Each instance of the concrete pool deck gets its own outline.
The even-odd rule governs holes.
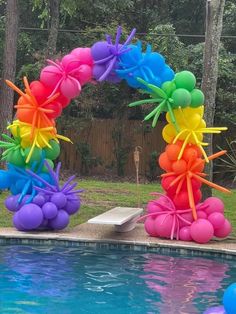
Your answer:
[[[227,239],[219,240],[213,240],[207,244],[198,244],[193,242],[175,241],[154,238],[147,235],[142,224],[137,224],[134,230],[123,233],[119,233],[114,230],[114,226],[106,225],[97,225],[85,223],[72,228],[57,232],[48,231],[34,232],[20,232],[12,228],[0,228],[0,240],[12,240],[16,239],[25,240],[61,241],[69,241],[81,243],[96,243],[113,244],[133,246],[138,246],[152,248],[163,248],[183,250],[187,250],[206,253],[214,253],[232,255],[236,255],[236,238],[232,237],[228,237]]]

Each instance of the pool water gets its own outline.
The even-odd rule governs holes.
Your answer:
[[[223,292],[228,285],[236,281],[236,265],[235,260],[226,260],[222,258],[182,256],[175,254],[144,253],[132,251],[55,246],[40,246],[4,245],[0,248],[0,314],[19,313],[48,313],[74,314],[82,313],[97,314],[104,313],[121,314],[133,313],[190,314],[201,313],[208,307],[221,304]]]

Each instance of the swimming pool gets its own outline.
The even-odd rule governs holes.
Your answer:
[[[86,313],[92,314],[109,313],[115,314],[132,313],[190,314],[201,313],[208,307],[221,304],[223,292],[229,284],[236,281],[236,265],[235,260],[226,260],[220,257],[195,257],[188,255],[180,256],[176,253],[166,254],[150,253],[110,249],[101,249],[80,247],[14,245],[1,245],[0,250],[0,314],[11,313],[28,313],[32,314],[45,313],[49,314],[58,312],[63,314]]]

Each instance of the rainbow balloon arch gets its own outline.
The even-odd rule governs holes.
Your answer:
[[[124,79],[129,86],[140,90],[148,95],[148,99],[132,102],[129,107],[155,103],[155,107],[143,120],[152,120],[152,127],[156,126],[160,114],[165,111],[167,123],[162,132],[163,138],[167,144],[165,151],[159,156],[159,165],[164,171],[161,183],[165,194],[154,193],[154,198],[148,203],[146,215],[140,218],[145,220],[144,226],[149,236],[205,243],[214,237],[225,238],[231,231],[231,224],[224,216],[224,203],[218,198],[212,197],[202,201],[201,186],[204,184],[226,193],[230,191],[207,180],[204,171],[204,164],[226,153],[222,151],[208,157],[203,147],[209,145],[202,140],[205,133],[217,134],[226,129],[225,127],[207,127],[203,119],[204,109],[204,95],[200,89],[196,88],[196,78],[190,71],[175,72],[166,64],[163,55],[152,51],[152,47],[148,44],[144,53],[141,42],[130,44],[135,34],[135,28],[123,43],[120,43],[122,27],[118,27],[114,42],[111,35],[106,35],[106,40],[97,42],[90,48],[76,48],[59,60],[47,60],[48,65],[42,69],[39,80],[29,83],[26,77],[23,78],[25,88],[23,92],[11,82],[6,80],[7,85],[20,95],[16,105],[16,118],[8,128],[12,136],[2,134],[4,141],[0,141],[0,147],[4,150],[1,158],[7,162],[7,170],[0,170],[0,189],[10,189],[11,195],[5,201],[6,208],[14,213],[13,224],[20,231],[47,229],[61,230],[69,224],[69,218],[79,210],[81,189],[76,189],[75,176],[70,177],[64,184],[60,185],[60,163],[54,167],[54,162],[60,154],[59,140],[70,142],[69,138],[58,134],[55,121],[73,98],[79,96],[83,85],[92,81],[117,83]]]

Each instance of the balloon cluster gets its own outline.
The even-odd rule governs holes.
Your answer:
[[[232,283],[225,291],[223,297],[223,306],[220,306],[212,307],[206,310],[203,314],[235,314],[236,310],[236,283]]]
[[[199,219],[206,219],[205,223],[215,228],[214,224],[209,217],[202,217],[198,216],[202,206],[200,202],[202,197],[200,189],[202,184],[206,184],[224,192],[230,191],[206,180],[203,170],[205,163],[225,153],[224,151],[208,157],[203,149],[206,144],[203,139],[203,133],[219,133],[227,128],[207,127],[203,119],[204,107],[204,96],[201,90],[196,87],[196,79],[192,72],[184,71],[175,74],[161,54],[153,51],[150,45],[143,51],[141,42],[130,44],[137,30],[133,29],[125,41],[121,43],[122,30],[119,26],[114,41],[111,35],[106,35],[106,40],[97,42],[90,48],[76,48],[59,60],[47,60],[48,65],[43,68],[40,74],[40,79],[29,83],[26,77],[23,78],[24,90],[21,90],[11,82],[7,81],[8,85],[20,95],[16,105],[16,119],[8,128],[11,133],[11,138],[4,133],[0,146],[3,150],[2,159],[7,161],[7,170],[0,170],[0,189],[10,189],[13,196],[6,200],[6,205],[11,211],[15,211],[14,224],[19,230],[29,230],[41,228],[42,224],[49,228],[60,229],[67,224],[69,215],[75,210],[69,209],[72,195],[79,205],[79,199],[73,191],[74,184],[59,188],[59,171],[53,172],[54,162],[60,153],[59,139],[70,142],[70,139],[57,133],[55,120],[61,115],[62,111],[70,102],[72,98],[79,96],[83,85],[93,80],[100,82],[105,81],[116,83],[123,79],[133,88],[137,88],[150,95],[150,99],[141,100],[129,105],[158,104],[144,119],[153,119],[152,125],[154,128],[161,113],[166,111],[166,118],[168,123],[163,130],[163,138],[168,144],[164,153],[160,155],[159,162],[161,167],[165,172],[162,179],[162,185],[168,199],[166,206],[163,210],[167,216],[163,221],[170,221],[171,231],[167,228],[166,232],[162,233],[159,229],[161,220],[158,212],[156,219],[160,222],[154,224],[158,229],[150,234],[154,235],[182,238],[180,234],[183,214],[191,214],[196,224]],[[225,219],[217,217],[221,223],[221,230],[227,230]],[[40,194],[40,200],[46,200],[41,204],[35,203]],[[63,215],[58,224],[53,222],[58,217]],[[37,223],[31,218],[38,213]],[[220,234],[219,227],[212,233]],[[54,202],[54,194],[58,196],[58,201]],[[33,222],[28,224],[25,217]]]
[[[7,162],[7,169],[0,171],[0,189],[9,189],[12,194],[5,202],[7,209],[15,213],[13,217],[13,224],[19,230],[34,230],[43,228],[52,229],[63,229],[69,224],[69,216],[77,212],[80,206],[80,198],[74,190],[75,184],[70,184],[71,178],[60,189],[59,180],[60,165],[53,173],[54,161],[60,156],[60,148],[59,139],[70,142],[70,139],[57,133],[55,120],[61,115],[63,109],[70,103],[71,99],[79,95],[84,84],[92,80],[93,61],[90,48],[76,48],[59,60],[54,61],[48,60],[49,65],[43,68],[40,75],[40,79],[29,83],[26,77],[23,78],[24,90],[20,89],[9,81],[5,81],[20,96],[15,106],[16,110],[16,119],[7,127],[12,135],[2,134],[3,139],[0,143],[0,147],[4,150],[1,158]]]
[[[188,209],[182,209],[182,206],[175,205],[171,198],[165,195],[161,195],[158,193],[152,193],[155,195],[160,197],[150,201],[147,206],[147,214],[139,219],[146,219],[144,226],[148,234],[155,237],[160,237],[188,241],[194,241],[200,243],[205,243],[212,239],[213,237],[224,238],[231,232],[231,225],[228,220],[224,216],[224,204],[219,198],[215,197],[207,198],[204,202],[200,203],[196,206],[196,214],[198,219],[194,220],[192,209],[185,206]]]

